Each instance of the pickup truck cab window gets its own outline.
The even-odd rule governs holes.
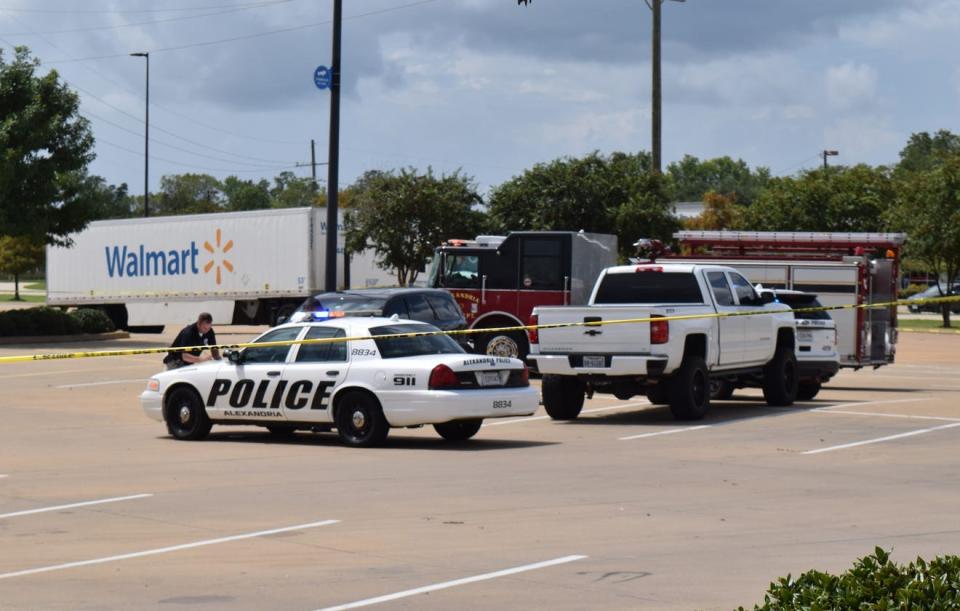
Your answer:
[[[752,306],[761,305],[761,302],[751,284],[741,275],[730,271],[729,275],[735,291],[738,301],[742,305],[750,305]]]
[[[707,275],[710,286],[717,304],[721,306],[731,306],[735,305],[733,294],[724,272],[709,272]]]

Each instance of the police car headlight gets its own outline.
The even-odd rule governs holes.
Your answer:
[[[151,378],[147,384],[147,390],[149,391],[156,392],[160,392],[160,381],[155,378]]]

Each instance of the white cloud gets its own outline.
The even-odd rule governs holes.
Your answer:
[[[852,108],[861,103],[868,103],[876,94],[878,75],[877,70],[869,65],[850,62],[841,65],[828,68],[826,76],[826,89],[828,100],[833,107],[843,110]]]

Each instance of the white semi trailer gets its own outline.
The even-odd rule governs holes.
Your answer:
[[[181,325],[194,320],[198,313],[207,310],[218,324],[274,324],[279,316],[288,316],[304,298],[325,289],[326,208],[294,208],[239,212],[97,221],[73,236],[71,248],[48,247],[46,262],[48,305],[102,308],[118,327],[155,331],[165,325]],[[376,266],[372,250],[351,255],[349,281],[344,278],[343,231],[338,232],[338,289],[396,285],[395,275]]]

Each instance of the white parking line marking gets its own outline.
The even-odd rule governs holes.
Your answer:
[[[916,415],[894,414],[871,412],[843,411],[834,409],[826,410],[817,408],[809,411],[817,413],[855,415],[893,418],[912,419],[931,420],[953,422],[960,422],[960,418],[956,418]]]
[[[602,412],[628,408],[652,405],[648,402],[642,403],[631,403],[614,406],[584,410],[580,414],[586,414]],[[483,427],[494,426],[498,426],[517,423],[550,419],[550,416],[536,416],[534,417],[529,417],[506,420],[487,424],[483,424]]]
[[[142,494],[110,498],[49,507],[2,514],[0,514],[0,519],[56,511],[66,509],[96,505],[143,498],[152,497],[154,494]]]
[[[619,440],[632,440],[656,436],[687,432],[709,428],[710,428],[714,425],[698,425],[700,426],[687,427],[674,429],[670,429],[656,432],[647,433],[619,438]]]
[[[97,382],[73,384],[61,385],[55,386],[56,389],[66,389],[82,387],[92,387],[96,386],[120,384],[137,382],[140,383],[145,383],[148,378],[138,378],[136,379],[132,379],[116,380]]]
[[[572,555],[552,560],[521,566],[461,579],[444,582],[382,596],[359,601],[337,606],[324,608],[318,611],[339,611],[373,605],[430,592],[511,575],[581,560],[588,557],[583,555]]]
[[[100,564],[116,561],[130,559],[188,549],[276,534],[281,533],[324,526],[338,523],[340,520],[327,520],[323,521],[237,535],[161,548],[89,560],[73,562],[1,574],[0,579],[4,579],[85,566]]]
[[[931,397],[920,397],[922,398],[899,399],[874,401],[837,404],[820,408],[818,408],[818,411],[832,411],[836,408],[846,408],[874,405],[904,403],[928,401],[934,399]]]
[[[804,455],[809,455],[838,450],[903,438],[928,433],[951,428],[960,427],[960,422],[953,423],[930,428],[917,430],[899,434],[868,440],[834,446],[803,452]]]
[[[5,478],[6,478],[9,476],[5,474],[0,474],[0,479]]]

